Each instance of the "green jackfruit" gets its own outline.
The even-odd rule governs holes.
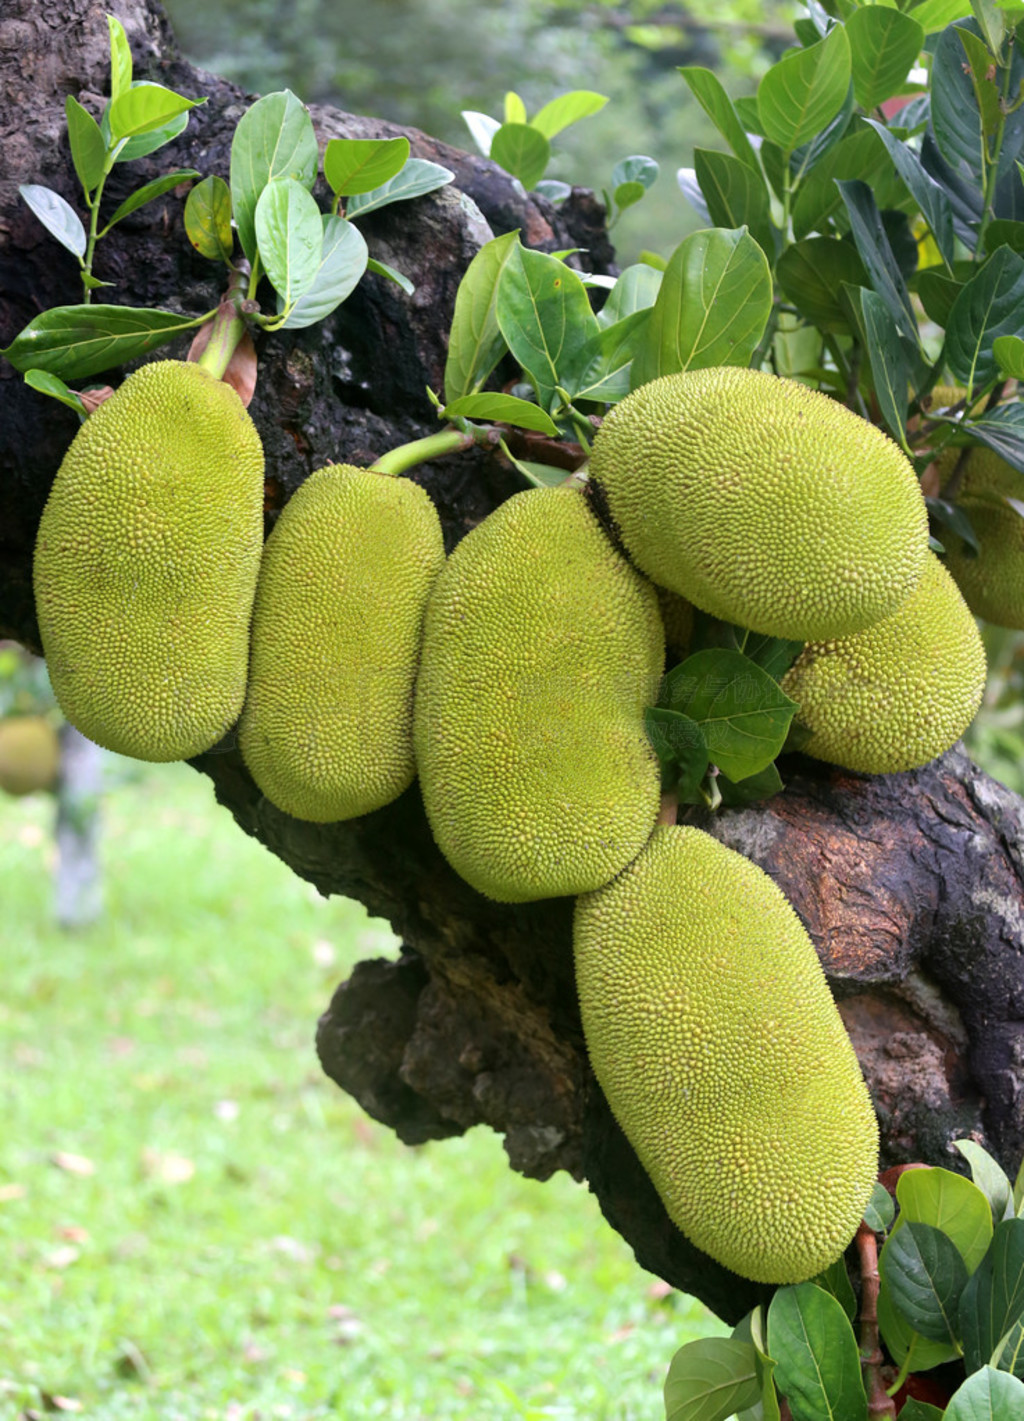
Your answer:
[[[424,800],[435,840],[456,871],[477,890],[499,901],[523,901],[582,892],[605,883],[639,851],[655,823],[660,799],[659,765],[644,732],[644,708],[653,702],[663,667],[664,642],[654,589],[611,547],[580,491],[563,487],[522,491],[497,508],[458,545],[438,579],[428,607],[415,711],[415,748]]]
[[[287,503],[266,543],[254,608],[249,690],[239,729],[241,753],[257,785],[272,803],[297,818],[321,823],[353,818],[392,802],[413,780],[415,771],[412,748],[412,703],[424,611],[429,591],[445,559],[437,511],[425,491],[412,481],[339,464],[314,472]]]
[[[973,617],[941,560],[929,552],[920,586],[897,612],[857,635],[826,642],[808,643],[782,682],[783,691],[799,703],[797,718],[813,732],[802,747],[811,756],[865,773],[890,773],[922,766],[944,752],[963,734],[979,707],[986,678],[985,653]]]
[[[768,876],[753,863],[696,828],[658,826],[643,852],[608,886],[577,900],[574,930],[575,965],[585,1038],[595,1076],[673,1221],[696,1246],[733,1271],[758,1282],[789,1283],[811,1278],[839,1257],[857,1229],[877,1175],[877,1121],[855,1056],[812,944],[792,906]]]
[[[19,715],[0,719],[0,789],[14,797],[54,788],[57,779],[60,757],[58,734],[50,721],[39,715]]]
[[[249,623],[262,543],[263,457],[259,435],[234,389],[191,362],[161,361],[140,368],[84,423],[62,462],[43,513],[36,541],[34,571],[36,608],[51,683],[64,714],[84,735],[106,748],[143,760],[168,761],[194,756],[215,744],[239,717],[245,691]]]
[[[1024,629],[1024,517],[1006,501],[1011,498],[1024,505],[1024,476],[988,448],[973,448],[966,453],[956,500],[968,516],[979,543],[980,554],[972,557],[966,544],[951,530],[943,527],[940,535],[946,551],[945,563],[972,612],[997,626]],[[945,484],[962,452],[958,449],[945,450],[938,463],[941,483]]]
[[[826,395],[763,372],[730,367],[671,374],[641,387],[617,405],[604,422],[594,442],[589,473],[602,492],[625,547],[643,573],[714,616],[761,633],[798,640],[817,640],[856,632],[894,611],[919,582],[928,545],[926,507],[913,469],[893,440]]]

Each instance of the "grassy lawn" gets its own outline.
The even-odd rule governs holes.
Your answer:
[[[352,961],[396,950],[388,929],[348,901],[323,899],[235,827],[204,780],[183,766],[151,767],[113,788],[105,803],[106,918],[79,936],[55,932],[50,917],[51,801],[0,799],[0,915],[4,988],[0,996],[0,1418],[65,1412],[99,1418],[260,1421],[276,1418],[562,1418],[566,1421],[656,1421],[663,1414],[660,1387],[671,1354],[686,1338],[725,1330],[693,1300],[663,1291],[604,1222],[591,1195],[564,1176],[539,1185],[510,1172],[498,1137],[481,1129],[461,1139],[408,1150],[321,1075],[311,1042],[317,1017]]]

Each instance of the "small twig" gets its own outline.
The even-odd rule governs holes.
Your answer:
[[[865,1222],[861,1222],[856,1238],[861,1274],[860,1342],[861,1365],[868,1401],[869,1418],[884,1417],[896,1419],[895,1401],[887,1394],[882,1381],[880,1368],[884,1360],[879,1341],[877,1306],[880,1284],[876,1235]]]

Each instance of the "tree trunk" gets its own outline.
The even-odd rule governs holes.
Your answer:
[[[393,805],[357,821],[325,826],[297,822],[269,805],[252,784],[231,737],[195,762],[242,827],[323,892],[350,894],[390,921],[406,945],[400,960],[362,963],[327,1005],[316,1040],[325,1071],[410,1144],[456,1134],[481,1121],[504,1133],[511,1166],[537,1179],[561,1168],[589,1181],[606,1215],[645,1266],[734,1320],[758,1292],[694,1250],[671,1224],[589,1074],[573,982],[569,899],[511,907],[485,900],[454,875],[432,842],[416,786]],[[881,1119],[884,1165],[918,1158],[957,1169],[949,1140],[970,1133],[1014,1170],[1024,1147],[1024,961],[1022,957],[1024,805],[955,750],[920,772],[861,778],[794,757],[785,793],[764,805],[697,822],[762,865],[786,892],[810,929],[862,1062]],[[454,187],[377,213],[363,223],[372,255],[404,271],[417,287],[411,298],[372,274],[325,325],[265,339],[252,415],[265,443],[270,516],[312,470],[329,461],[362,463],[438,427],[424,389],[441,387],[446,333],[458,282],[472,255],[491,235],[518,227],[530,245],[588,248],[588,267],[605,270],[612,257],[593,196],[580,191],[559,211],[522,193],[497,167],[409,131],[414,154],[445,163],[457,173]],[[77,268],[17,198],[17,183],[42,182],[78,201],[63,128],[66,92],[97,114],[107,80],[107,8],[122,20],[132,45],[137,74],[210,99],[175,146],[115,172],[110,204],[172,165],[227,175],[229,136],[246,100],[232,87],[181,62],[156,0],[69,0],[44,8],[29,0],[6,0],[0,23],[0,341],[5,345],[38,310],[79,300]],[[77,425],[72,413],[27,389],[11,367],[0,364],[0,633],[37,646],[31,587],[31,543],[49,484]],[[193,252],[183,232],[181,195],[171,195],[125,220],[101,248],[96,274],[117,284],[103,299],[201,312],[216,303],[216,271]],[[421,480],[438,506],[449,547],[520,483],[502,459],[478,451],[424,467]],[[312,111],[320,137],[392,135],[392,125],[320,107]]]

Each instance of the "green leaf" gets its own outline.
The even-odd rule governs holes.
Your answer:
[[[955,532],[976,556],[980,553],[980,546],[968,515],[962,507],[941,498],[928,496],[925,501],[929,516],[934,522]]]
[[[924,1337],[943,1342],[956,1342],[958,1335],[957,1317],[960,1297],[968,1280],[967,1270],[959,1251],[946,1234],[928,1224],[910,1222],[896,1232],[883,1250],[879,1265],[882,1284],[888,1289],[891,1300],[909,1324]]]
[[[868,283],[867,272],[854,245],[850,242],[823,236],[814,236],[794,243],[784,250],[777,263],[776,276],[782,291],[804,318],[827,331],[847,331],[848,321],[842,297],[843,286],[862,287]]]
[[[193,108],[204,104],[206,100],[193,101],[159,84],[143,83],[132,87],[111,103],[108,116],[111,135],[116,140],[147,134],[162,128]]]
[[[1011,1218],[1015,1215],[1012,1187],[1008,1177],[995,1159],[978,1143],[969,1139],[960,1139],[953,1142],[954,1146],[969,1163],[974,1183],[982,1190],[989,1202],[992,1211],[994,1223],[999,1223],[1005,1218]],[[1024,352],[1024,340],[1020,344]]]
[[[988,1252],[964,1289],[960,1302],[959,1319],[966,1368],[968,1372],[977,1370],[987,1363],[996,1364],[1007,1336],[1024,1315],[1024,1219],[1014,1218],[1001,1222],[995,1229]]]
[[[908,1222],[928,1223],[948,1234],[959,1250],[970,1274],[978,1267],[987,1250],[992,1236],[993,1224],[990,1207],[983,1193],[969,1180],[948,1170],[935,1167],[904,1171],[897,1184],[897,1200],[901,1210],[897,1228]]]
[[[921,25],[927,35],[943,31],[953,21],[965,17],[970,9],[970,0],[924,0],[919,4],[911,7],[908,13]]]
[[[531,126],[549,140],[569,125],[600,111],[608,101],[607,97],[592,91],[578,90],[557,97],[544,105],[531,122]]]
[[[984,233],[984,247],[987,254],[994,252],[999,246],[1007,245],[1019,253],[1024,253],[1024,222],[1006,219],[997,219],[989,223]]]
[[[902,93],[908,73],[920,54],[925,38],[924,29],[915,19],[899,10],[880,4],[856,10],[846,24],[851,53],[853,89],[856,100],[865,110],[871,110],[886,100]]]
[[[527,112],[525,104],[521,97],[513,91],[508,91],[505,96],[504,103],[504,121],[508,123],[527,123]]]
[[[873,384],[880,411],[891,435],[909,455],[905,429],[908,401],[909,372],[896,324],[887,305],[875,291],[860,287],[858,292],[860,317],[864,328]]]
[[[858,1309],[857,1301],[846,1265],[844,1256],[840,1256],[821,1274],[810,1280],[833,1296],[839,1301],[851,1323],[855,1322]]]
[[[768,1315],[768,1346],[776,1362],[775,1380],[780,1393],[788,1399],[793,1421],[867,1421],[867,1401],[861,1379],[860,1357],[852,1327],[839,1301],[812,1283],[780,1288],[773,1296]]]
[[[461,116],[466,123],[474,142],[485,157],[489,156],[491,143],[494,134],[501,126],[500,122],[489,115],[476,111],[461,111]]]
[[[210,176],[195,185],[189,193],[185,204],[184,219],[187,236],[197,251],[207,259],[228,263],[231,259],[234,241],[231,218],[231,196],[227,183],[220,176]]]
[[[943,329],[948,326],[951,313],[956,300],[963,288],[964,282],[945,276],[935,269],[927,269],[917,275],[916,290],[926,314],[933,323]]]
[[[979,273],[965,284],[952,306],[946,331],[945,358],[955,382],[968,388],[968,392],[984,387],[997,378],[1000,369],[993,349],[997,336],[1016,334],[1020,327],[1020,315],[1024,294],[1024,258],[1007,247],[1000,247]]]
[[[760,1389],[756,1372],[756,1351],[751,1343],[728,1338],[705,1338],[685,1344],[672,1358],[664,1387],[666,1421],[725,1421],[738,1410],[751,1406],[759,1399]]]
[[[397,175],[386,183],[368,193],[355,195],[346,205],[346,215],[350,220],[396,202],[410,200],[427,194],[451,183],[455,174],[447,168],[424,159],[410,158]]]
[[[256,254],[255,211],[261,194],[270,183],[280,178],[291,178],[311,190],[317,174],[319,155],[316,137],[309,115],[303,104],[288,89],[258,99],[239,120],[232,142],[230,165],[230,184],[234,216],[242,249],[251,263]]]
[[[497,291],[503,270],[518,244],[518,232],[510,232],[487,242],[473,258],[458,288],[450,333],[444,380],[446,399],[451,402],[478,389],[490,374],[507,348],[496,318]]]
[[[986,1365],[983,1369],[968,1377],[951,1399],[944,1413],[944,1421],[1011,1421],[1024,1414],[1024,1384],[1015,1377]]]
[[[943,1411],[936,1406],[923,1402],[916,1398],[910,1398],[905,1402],[900,1411],[900,1421],[943,1421]]]
[[[803,642],[743,630],[737,647],[744,655],[779,682],[792,665],[803,648]]]
[[[87,247],[87,240],[84,227],[78,215],[62,196],[51,189],[36,183],[19,186],[19,193],[34,214],[47,230],[64,247],[78,258],[84,258]]]
[[[130,47],[123,26],[113,15],[107,14],[110,41],[111,95],[112,102],[117,100],[121,94],[128,90],[132,81],[132,59]]]
[[[959,1348],[951,1343],[941,1343],[927,1339],[914,1331],[893,1305],[887,1289],[883,1288],[879,1294],[877,1308],[880,1332],[887,1348],[897,1365],[903,1365],[909,1356],[909,1368],[915,1372],[927,1370],[960,1356]],[[880,1260],[889,1244],[888,1240],[883,1248]]]
[[[484,392],[465,395],[448,404],[443,411],[445,417],[449,419],[460,417],[488,422],[500,422],[546,434],[555,438],[558,434],[558,427],[546,412],[529,401],[498,392]]]
[[[631,382],[634,389],[659,376],[683,370],[723,365],[747,366],[765,330],[772,306],[772,280],[765,252],[744,228],[732,231],[714,228],[690,234],[677,248],[666,269],[644,341],[633,363]]]
[[[709,69],[696,66],[685,66],[678,70],[695,97],[730,147],[734,155],[756,174],[760,175],[760,164],[736,109],[717,76]]]
[[[971,433],[977,440],[993,450],[1018,470],[1024,471],[1024,407],[1015,403],[998,407],[990,413],[972,422]],[[1018,1198],[1019,1190],[1015,1183],[1015,1197],[1019,1213],[1023,1202]]]
[[[491,159],[513,176],[519,179],[527,190],[535,187],[543,176],[550,158],[550,143],[542,132],[530,125],[518,123],[506,123],[501,126],[493,136],[490,154]]]
[[[630,391],[630,377],[632,362],[641,342],[649,316],[649,310],[638,310],[609,326],[600,326],[587,349],[588,361],[582,374],[576,395],[578,399],[600,402],[615,402],[625,397]]]
[[[771,200],[764,178],[732,155],[694,148],[694,171],[704,197],[711,220],[719,228],[737,228],[745,225],[771,261],[775,253],[775,230],[771,221]]]
[[[738,782],[721,773],[716,779],[723,806],[728,807],[740,807],[767,799],[782,791],[784,786],[776,765],[772,764],[756,774],[747,777]]]
[[[659,172],[659,164],[652,158],[645,155],[633,155],[619,161],[613,169],[611,177],[612,188],[616,190],[623,184],[639,184],[644,191],[648,190],[657,179]]]
[[[322,248],[318,267],[311,285],[299,299],[282,326],[283,330],[305,328],[325,319],[352,291],[368,266],[367,246],[362,233],[346,219],[333,215],[320,217],[318,212],[318,219],[322,225]],[[279,298],[279,309],[283,309],[283,298]]]
[[[149,155],[181,135],[188,126],[189,118],[188,112],[183,112],[160,127],[128,139],[117,145],[114,162],[121,163],[133,161]],[[104,130],[107,114],[100,128]]]
[[[618,278],[597,318],[600,325],[611,326],[637,311],[649,309],[654,305],[663,277],[662,272],[643,262],[639,262],[624,269]]]
[[[324,175],[328,184],[337,195],[348,196],[369,192],[387,182],[401,171],[409,156],[410,146],[408,138],[399,137],[391,139],[370,140],[354,139],[330,139],[326,146],[323,162]]]
[[[614,188],[612,195],[612,203],[620,212],[637,203],[643,198],[645,191],[643,185],[637,182],[624,182]]]
[[[81,379],[146,354],[199,324],[196,320],[175,313],[151,309],[91,304],[51,309],[34,318],[0,354],[22,372],[35,367],[66,378]]]
[[[645,712],[645,730],[662,766],[662,781],[665,788],[674,788],[680,800],[685,802],[695,796],[709,766],[709,755],[706,743],[700,726],[688,716],[662,707],[648,707]]]
[[[902,273],[893,251],[871,188],[861,180],[836,182],[850,218],[853,239],[870,277],[873,288],[886,305],[901,337],[916,350],[918,340],[918,325]]]
[[[76,173],[88,198],[103,176],[107,150],[100,126],[88,111],[69,94],[65,102],[65,108],[71,152]]]
[[[882,1184],[876,1182],[864,1215],[864,1222],[876,1233],[885,1233],[891,1226],[895,1216],[895,1205],[892,1197]]]
[[[268,278],[286,306],[290,305],[311,288],[321,265],[323,241],[322,217],[314,198],[302,184],[290,178],[281,178],[268,185],[261,194],[255,210],[254,223],[259,257]]]
[[[797,240],[814,231],[826,232],[830,220],[844,217],[843,201],[834,181],[857,179],[864,181],[877,190],[891,169],[892,163],[876,133],[870,129],[865,128],[844,138],[833,148],[828,151],[800,185],[793,208],[793,230]]]
[[[867,121],[876,132],[888,151],[897,171],[918,204],[944,260],[951,265],[954,259],[954,238],[951,206],[946,192],[924,169],[916,153],[892,134],[884,125],[868,118]],[[876,13],[901,13],[874,8],[870,11],[858,11],[857,14]]]
[[[837,24],[826,38],[809,48],[790,52],[769,69],[760,82],[757,92],[757,107],[761,123],[768,138],[777,143],[786,151],[791,151],[819,134],[843,107],[851,79],[851,52],[845,28]]]
[[[533,385],[541,407],[550,411],[562,402],[556,389],[561,386],[572,395],[578,390],[590,358],[588,348],[600,329],[592,312],[585,287],[577,274],[551,255],[516,246],[512,248],[499,281],[495,316],[507,345]]]
[[[180,169],[153,180],[137,190],[121,203],[107,222],[102,232],[107,231],[126,216],[181,184],[201,176],[196,169]]]
[[[700,724],[711,760],[731,779],[738,782],[767,768],[781,751],[797,706],[766,671],[741,653],[723,648],[710,648],[693,654],[666,675],[659,702],[664,708],[685,714]]]
[[[931,103],[931,126],[939,152],[956,173],[968,177],[979,190],[985,185],[982,164],[982,120],[958,27],[951,26],[941,34],[934,50],[930,91]]]
[[[366,270],[381,276],[397,285],[408,295],[413,295],[415,287],[411,280],[395,268],[375,258],[369,258],[366,265]]]
[[[87,409],[80,395],[71,389],[56,375],[41,369],[28,369],[24,375],[24,380],[27,385],[41,393],[56,399],[70,408],[84,418],[87,414]]]

